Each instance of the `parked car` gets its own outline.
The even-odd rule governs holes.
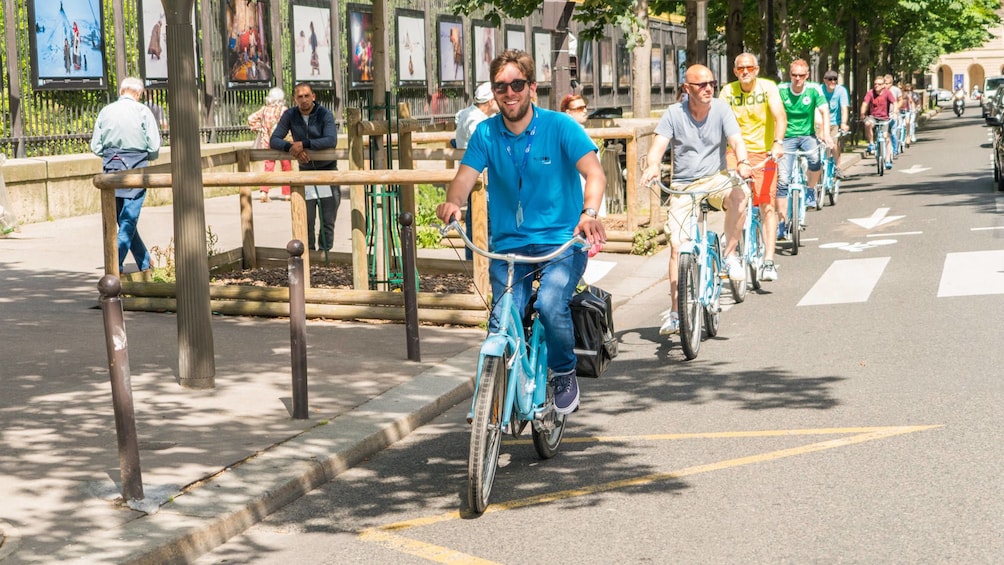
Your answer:
[[[951,91],[943,89],[939,89],[937,92],[937,102],[948,102],[952,101],[953,97],[953,93]]]
[[[993,152],[994,180],[999,191],[1004,191],[1004,125],[1002,112],[999,105],[997,111],[993,114],[989,115],[986,120],[988,125],[992,127],[993,133],[993,143],[992,148]],[[1000,91],[1004,91],[1004,89],[999,89]],[[998,97],[1002,94],[999,92]]]
[[[1000,86],[1004,85],[1004,75],[997,75],[992,76],[986,77],[984,84],[983,95],[981,99],[981,106],[984,106],[982,110],[982,114],[985,119],[989,114],[993,113],[985,107],[985,102],[990,101],[991,95],[997,91]]]
[[[998,88],[982,100],[982,110],[983,116],[988,125],[989,125],[991,117],[999,114],[1003,104],[1001,96],[1004,95],[1004,88]]]

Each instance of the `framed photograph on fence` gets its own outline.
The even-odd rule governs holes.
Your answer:
[[[373,76],[374,66],[372,48],[373,24],[371,7],[357,4],[348,4],[347,9],[349,74],[351,88],[367,88],[373,86]]]
[[[663,51],[660,45],[652,45],[651,68],[651,75],[650,82],[652,89],[657,91],[661,89],[663,82],[662,74],[663,70]]]
[[[496,45],[496,28],[489,26],[487,22],[475,20],[472,23],[472,39],[474,55],[473,64],[474,74],[473,76],[475,85],[491,80],[490,71],[490,63],[497,54]]]
[[[664,75],[665,85],[666,89],[672,89],[676,84],[675,78],[676,76],[676,65],[674,57],[674,51],[672,47],[663,47],[663,53],[665,69]]]
[[[600,83],[600,88],[612,88],[614,79],[613,70],[612,44],[610,39],[599,40],[599,53]]]
[[[631,55],[624,42],[619,42],[617,46],[617,86],[619,90],[625,90],[631,88]]]
[[[578,69],[578,79],[581,84],[585,85],[592,85],[594,78],[593,74],[594,72],[593,68],[594,60],[593,56],[594,42],[592,41],[579,40]]]
[[[527,49],[526,33],[524,26],[511,25],[506,26],[506,49],[516,49],[526,51]]]
[[[461,18],[450,16],[439,16],[437,28],[438,32],[439,62],[439,76],[441,85],[451,85],[462,86],[464,82],[465,70],[464,43],[464,36]]]
[[[293,49],[293,83],[307,82],[318,88],[327,89],[334,88],[333,58],[331,36],[331,15],[330,2],[322,2],[318,0],[294,0],[291,5],[291,15],[290,20]]]
[[[533,33],[533,53],[536,70],[536,80],[538,87],[542,86],[546,87],[550,86],[552,77],[551,60],[551,33],[540,29],[535,29]]]
[[[222,7],[223,13],[223,25],[225,41],[224,50],[226,54],[226,75],[228,88],[263,88],[272,85],[273,73],[271,55],[270,15],[269,2],[262,0],[226,2]]]
[[[145,85],[149,88],[162,88],[168,85],[167,30],[166,17],[161,0],[138,0],[139,8],[138,14],[140,34],[139,39],[140,68]],[[196,29],[198,24],[193,6],[191,17],[193,28],[193,43],[198,60],[199,46]]]
[[[55,89],[105,89],[107,85],[103,3],[99,0],[27,0],[29,36],[31,54],[30,61],[33,88],[38,90]]]
[[[398,85],[424,86],[427,82],[426,57],[426,25],[424,12],[413,10],[397,9],[397,69]]]

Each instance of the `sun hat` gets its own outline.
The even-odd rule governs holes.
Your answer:
[[[492,99],[493,95],[492,94],[491,86],[489,82],[484,82],[478,86],[475,92],[474,99],[477,104],[485,103]]]

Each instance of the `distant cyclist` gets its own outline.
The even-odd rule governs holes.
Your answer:
[[[892,93],[896,101],[896,110],[890,114],[889,135],[893,147],[894,155],[901,153],[899,134],[898,129],[900,117],[900,108],[902,104],[902,90],[894,83],[892,74],[885,74],[884,79],[886,89]]]
[[[867,152],[872,154],[875,150],[874,141],[874,129],[876,121],[887,121],[892,113],[896,111],[897,105],[894,95],[886,89],[884,77],[875,77],[872,88],[867,92],[861,106],[860,117],[865,125],[866,137],[868,141]],[[887,147],[885,153],[887,170],[892,168],[892,146],[888,134],[886,138]]]
[[[836,141],[840,131],[849,132],[849,107],[850,103],[849,94],[846,88],[838,83],[839,75],[836,70],[828,70],[824,75],[824,85],[823,94],[827,101],[830,115],[830,137],[834,139],[833,158],[836,165],[836,177],[841,179],[845,178],[839,166],[842,149],[841,143]]]

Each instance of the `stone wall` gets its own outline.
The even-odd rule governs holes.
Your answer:
[[[35,223],[100,212],[100,194],[92,183],[93,176],[101,173],[101,159],[95,155],[76,154],[72,155],[19,159],[8,159],[0,168],[13,208],[21,224]],[[202,157],[232,157],[237,149],[250,147],[250,143],[206,145],[202,147]],[[150,189],[144,204],[151,207],[172,202],[172,192],[170,188]],[[233,172],[237,170],[236,158],[217,158],[219,164],[206,168],[206,172]],[[239,187],[205,188],[206,198],[238,193]],[[169,172],[170,162],[170,148],[163,148],[159,157],[150,166],[169,169],[160,172]],[[262,168],[262,163],[253,163],[253,171]]]

